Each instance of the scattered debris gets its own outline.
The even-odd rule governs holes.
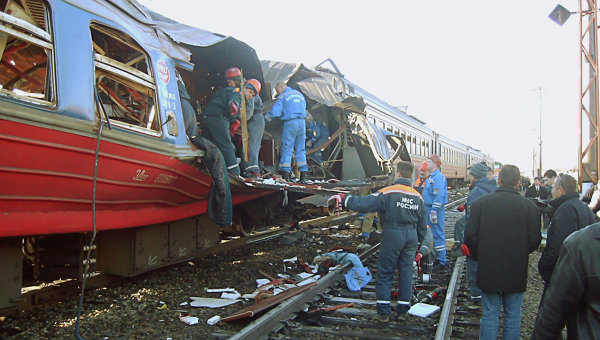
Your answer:
[[[290,289],[282,293],[269,298],[264,299],[255,304],[241,310],[227,317],[222,319],[223,322],[228,322],[245,318],[251,317],[276,305],[283,301],[303,292],[317,284],[313,283],[303,286]]]
[[[198,317],[186,316],[181,316],[179,317],[180,321],[181,321],[189,325],[193,325],[197,324],[199,320]]]
[[[286,234],[281,237],[280,242],[282,244],[287,245],[291,245],[298,242],[302,240],[306,237],[306,233],[301,231],[295,231]]]
[[[233,288],[226,288],[212,289],[206,288],[205,291],[209,293],[216,293],[231,292],[235,292],[235,289]]]
[[[418,303],[414,305],[413,305],[408,312],[410,314],[416,316],[423,317],[427,317],[440,310],[440,307],[438,306],[422,303]]]
[[[348,271],[344,276],[349,290],[352,291],[359,291],[365,286],[372,280],[372,275],[368,268],[364,267],[354,267]]]
[[[272,281],[268,279],[256,279],[257,287],[260,287],[268,284]]]
[[[221,294],[221,298],[224,299],[230,299],[235,300],[240,298],[241,296],[242,295],[238,292],[234,290],[234,291],[230,293],[228,292],[224,292]]]
[[[217,323],[221,320],[221,317],[219,315],[215,315],[207,320],[207,324],[211,325],[215,325]]]
[[[189,298],[193,300],[190,304],[190,306],[195,307],[202,307],[217,308],[226,306],[235,303],[242,301],[240,300],[223,299],[217,298],[211,298],[195,297],[191,297]]]

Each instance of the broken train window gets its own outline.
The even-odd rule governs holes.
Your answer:
[[[53,71],[52,61],[53,43],[49,28],[49,12],[46,3],[40,0],[0,0],[0,94],[29,101],[54,102]]]
[[[132,130],[156,136],[160,135],[161,126],[155,98],[156,88],[148,62],[149,58],[143,49],[131,38],[122,32],[96,24],[91,26],[91,31],[95,63],[95,76],[97,96],[102,108],[103,119],[108,119],[112,124]]]

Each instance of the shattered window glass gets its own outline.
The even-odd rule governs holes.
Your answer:
[[[111,124],[159,137],[161,129],[158,108],[156,104],[156,87],[148,65],[148,56],[138,44],[125,34],[104,26],[92,25],[91,30],[93,46],[95,52],[96,84],[97,100],[102,111],[104,120],[109,120]]]
[[[47,7],[43,2],[34,0],[26,1],[0,0],[0,53],[0,94],[31,101],[40,101],[53,102],[53,83],[52,56],[53,48],[51,36],[48,32],[47,21]]]

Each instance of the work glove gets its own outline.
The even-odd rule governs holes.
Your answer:
[[[238,109],[237,105],[233,102],[231,102],[231,114],[232,116],[237,114],[238,113]]]
[[[460,205],[459,205],[457,209],[460,213],[461,212],[465,211],[466,207],[466,204],[464,203]]]
[[[430,215],[430,219],[433,224],[437,224],[438,222],[438,218],[437,211],[433,210],[431,210]]]
[[[337,215],[343,208],[343,203],[346,195],[342,193],[340,193],[330,197],[327,202],[328,202],[329,211],[331,212],[335,212]]]
[[[465,243],[464,242],[461,246],[461,251],[464,256],[471,256],[471,255],[470,251]]]
[[[229,132],[231,137],[233,137],[238,129],[239,129],[241,124],[240,121],[236,120],[230,125]]]

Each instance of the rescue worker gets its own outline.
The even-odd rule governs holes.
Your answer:
[[[442,162],[440,156],[436,154],[433,154],[428,157],[427,163],[430,174],[426,182],[422,195],[426,205],[428,218],[427,223],[430,227],[434,237],[434,243],[437,256],[433,269],[434,273],[446,267],[446,245],[444,229],[445,223],[445,205],[448,200],[447,181],[441,170],[441,166]]]
[[[429,173],[427,165],[427,161],[425,161],[421,163],[419,170],[419,178],[414,182],[413,186],[418,192],[422,194],[423,190],[426,180],[429,176],[430,173]]]
[[[246,83],[245,87],[253,91],[254,95],[252,99],[247,102],[246,111],[249,139],[248,144],[249,156],[249,160],[245,165],[245,172],[250,177],[260,177],[261,175],[258,160],[261,143],[264,132],[265,124],[264,118],[262,113],[263,103],[259,95],[262,85],[257,79],[248,79]]]
[[[330,134],[329,130],[326,125],[314,119],[309,115],[306,121],[306,148],[310,149],[318,147],[326,142],[329,138]],[[323,160],[322,159],[322,150],[320,149],[312,153],[312,158],[320,164]]]
[[[385,187],[375,194],[366,196],[357,196],[340,194],[332,196],[327,203],[336,205],[340,209],[344,207],[360,212],[378,212],[382,215],[383,233],[380,251],[377,264],[378,268],[376,283],[377,315],[374,319],[381,322],[388,322],[391,311],[391,289],[396,268],[399,272],[398,287],[398,305],[396,311],[400,320],[404,319],[409,309],[412,296],[413,261],[420,245],[424,240],[427,230],[425,205],[421,196],[411,185],[411,180],[414,168],[413,163],[404,161],[398,164],[397,168],[399,177],[392,186]]]
[[[240,84],[241,80],[241,70],[235,66],[226,71],[226,75],[228,86],[217,91],[211,98],[201,114],[201,122],[202,136],[208,139],[218,147],[224,157],[227,168],[234,175],[240,175],[240,169],[235,154],[235,148],[231,140],[230,129],[230,122],[234,121],[233,127],[240,125],[235,123],[235,118],[241,105],[241,97],[240,88],[235,86]]]
[[[274,118],[279,117],[282,122],[281,153],[279,166],[282,176],[285,181],[290,181],[292,156],[293,151],[295,150],[297,164],[301,173],[300,180],[301,183],[306,183],[308,167],[306,160],[305,144],[306,132],[305,119],[307,115],[306,110],[306,101],[303,95],[299,91],[287,86],[284,82],[278,81],[275,86],[277,93],[277,99],[271,110],[265,114],[265,118],[266,122],[270,122]]]

